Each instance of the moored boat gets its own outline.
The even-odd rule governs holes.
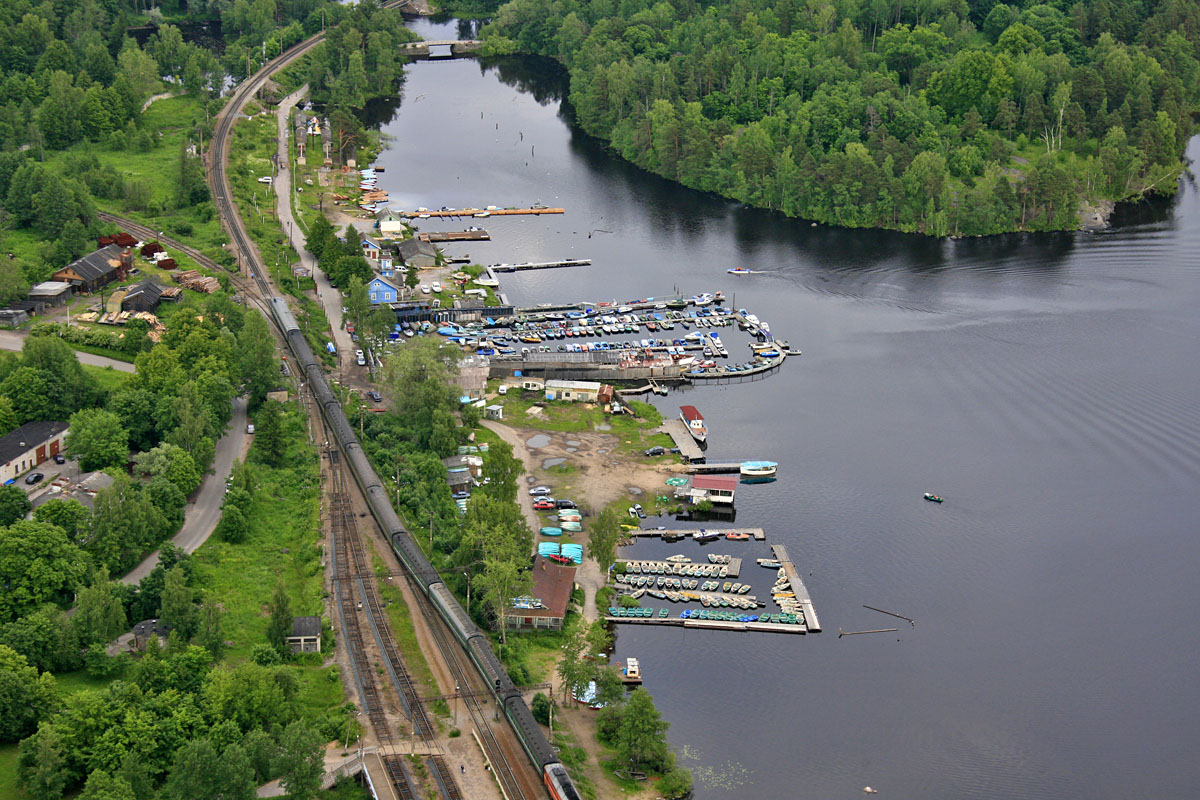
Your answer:
[[[707,435],[707,430],[703,416],[700,413],[694,406],[688,405],[680,406],[680,416],[687,428],[690,434],[697,442],[701,444],[705,443]]]
[[[557,527],[543,527],[539,530],[541,535],[555,537],[562,535],[562,529]]]
[[[764,480],[772,478],[776,476],[778,466],[776,462],[770,461],[747,461],[740,464],[739,471],[742,478],[748,480]]]

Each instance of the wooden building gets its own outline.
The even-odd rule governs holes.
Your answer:
[[[110,244],[84,256],[54,273],[52,277],[56,281],[69,282],[76,292],[93,293],[115,281],[124,279],[133,262],[133,252],[116,244]]]
[[[571,565],[561,565],[539,556],[535,559],[532,570],[533,586],[529,597],[514,598],[512,607],[505,612],[506,627],[510,630],[561,629],[566,612],[569,606],[577,568]]]

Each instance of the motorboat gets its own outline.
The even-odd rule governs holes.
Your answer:
[[[739,468],[740,476],[745,479],[768,479],[776,476],[778,466],[776,462],[763,460],[761,461],[750,461],[742,462]]]
[[[688,405],[680,406],[680,416],[687,428],[689,433],[698,443],[703,444],[706,440],[707,434],[707,430],[703,416],[700,413],[694,406]]]
[[[751,272],[749,269],[742,267],[737,267],[726,270],[730,274],[740,275],[751,274]]]

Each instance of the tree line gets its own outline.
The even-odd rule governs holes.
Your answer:
[[[636,165],[687,185],[794,216],[851,227],[882,227],[937,235],[1076,228],[1080,204],[1173,192],[1200,95],[1200,8],[1185,0],[1113,0],[1097,4],[941,0],[911,4],[856,0],[802,3],[797,0],[657,0],[512,0],[485,29],[489,53],[536,53],[561,60],[570,74],[570,101],[580,125]]]

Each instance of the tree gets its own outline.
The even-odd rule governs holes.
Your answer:
[[[665,735],[670,723],[665,722],[654,705],[651,695],[646,690],[639,687],[629,696],[618,735],[618,748],[622,756],[633,767],[645,766],[654,770],[666,762],[668,754]]]
[[[607,571],[616,558],[616,547],[622,536],[621,519],[617,511],[611,508],[607,508],[598,515],[592,524],[589,533],[589,548],[591,557],[600,565],[602,571]]]
[[[226,504],[223,510],[219,528],[222,540],[234,544],[244,541],[249,527],[245,515],[237,505]]]
[[[596,677],[596,663],[591,657],[589,638],[590,625],[582,616],[576,615],[569,622],[564,633],[557,669],[562,682],[563,696],[566,701]]]
[[[84,644],[109,642],[126,629],[127,624],[125,609],[114,582],[110,581],[107,569],[101,566],[94,575],[90,585],[78,591],[76,606],[76,612],[72,619],[72,623],[79,632],[80,641]]]
[[[89,775],[83,791],[79,796],[80,800],[137,800],[132,788],[124,778],[116,775],[111,775],[103,770],[94,770]]]
[[[81,551],[67,540],[66,534],[58,527],[34,521],[19,520],[6,528],[0,528],[0,587],[6,587],[0,594],[0,622],[6,622],[21,616],[46,602],[52,602],[64,606],[71,600],[75,588],[87,574],[86,559]]]
[[[208,650],[214,663],[220,660],[225,650],[225,645],[222,621],[224,614],[220,607],[216,604],[211,602],[204,602],[201,607],[199,615],[199,627],[196,637],[197,644]]]
[[[29,665],[25,657],[6,646],[0,644],[0,742],[14,742],[28,735],[36,728],[38,719],[50,711],[58,699],[56,685],[52,675],[45,673],[39,676],[36,669]]]
[[[258,314],[248,314],[237,338],[237,358],[240,376],[251,398],[251,404],[255,407],[264,400],[267,392],[275,388],[278,380],[274,341],[270,333],[265,318]]]
[[[661,779],[658,784],[657,789],[668,800],[676,800],[690,796],[693,786],[693,780],[691,772],[686,769],[677,767],[669,770]]]
[[[100,470],[110,467],[124,467],[129,456],[128,432],[117,415],[104,409],[93,408],[79,410],[70,416],[70,427],[66,439],[66,451],[78,460],[82,470]]]
[[[212,742],[207,739],[199,739],[189,742],[176,752],[175,760],[163,790],[163,797],[167,800],[249,800],[255,796],[255,787],[253,783],[253,771],[245,752],[238,745],[230,745],[219,756]]]
[[[285,586],[282,581],[278,581],[270,603],[269,612],[270,618],[267,631],[267,641],[282,655],[287,652],[287,639],[292,633],[293,618],[290,603]]]
[[[32,506],[27,494],[14,484],[0,486],[0,526],[7,526],[18,520],[23,519],[30,510]]]
[[[45,604],[38,609],[0,627],[0,643],[8,646],[25,657],[39,672],[49,671],[55,673],[75,670],[81,665],[79,641],[63,610],[51,604]]]
[[[185,497],[199,487],[203,477],[191,455],[175,444],[164,443],[147,452],[140,453],[134,457],[135,470],[150,479],[161,476],[171,481]]]
[[[324,749],[317,733],[302,722],[298,720],[289,724],[280,738],[279,751],[274,770],[279,776],[280,784],[286,789],[289,798],[308,800],[317,796],[324,776]]]
[[[255,444],[256,448],[267,463],[274,466],[281,466],[286,451],[287,441],[285,437],[283,428],[284,420],[284,411],[283,404],[273,401],[269,401],[263,405],[258,415],[258,425],[255,432]]]
[[[185,641],[190,639],[197,627],[197,616],[195,602],[195,592],[187,584],[187,577],[182,568],[176,566],[166,572],[159,615],[163,621],[182,636]]]
[[[542,725],[549,725],[550,721],[551,705],[550,698],[544,693],[539,691],[534,696],[531,702],[531,711],[535,720]]]
[[[69,778],[61,735],[48,723],[42,722],[35,735],[21,742],[19,753],[18,774],[20,783],[34,800],[60,800]]]

